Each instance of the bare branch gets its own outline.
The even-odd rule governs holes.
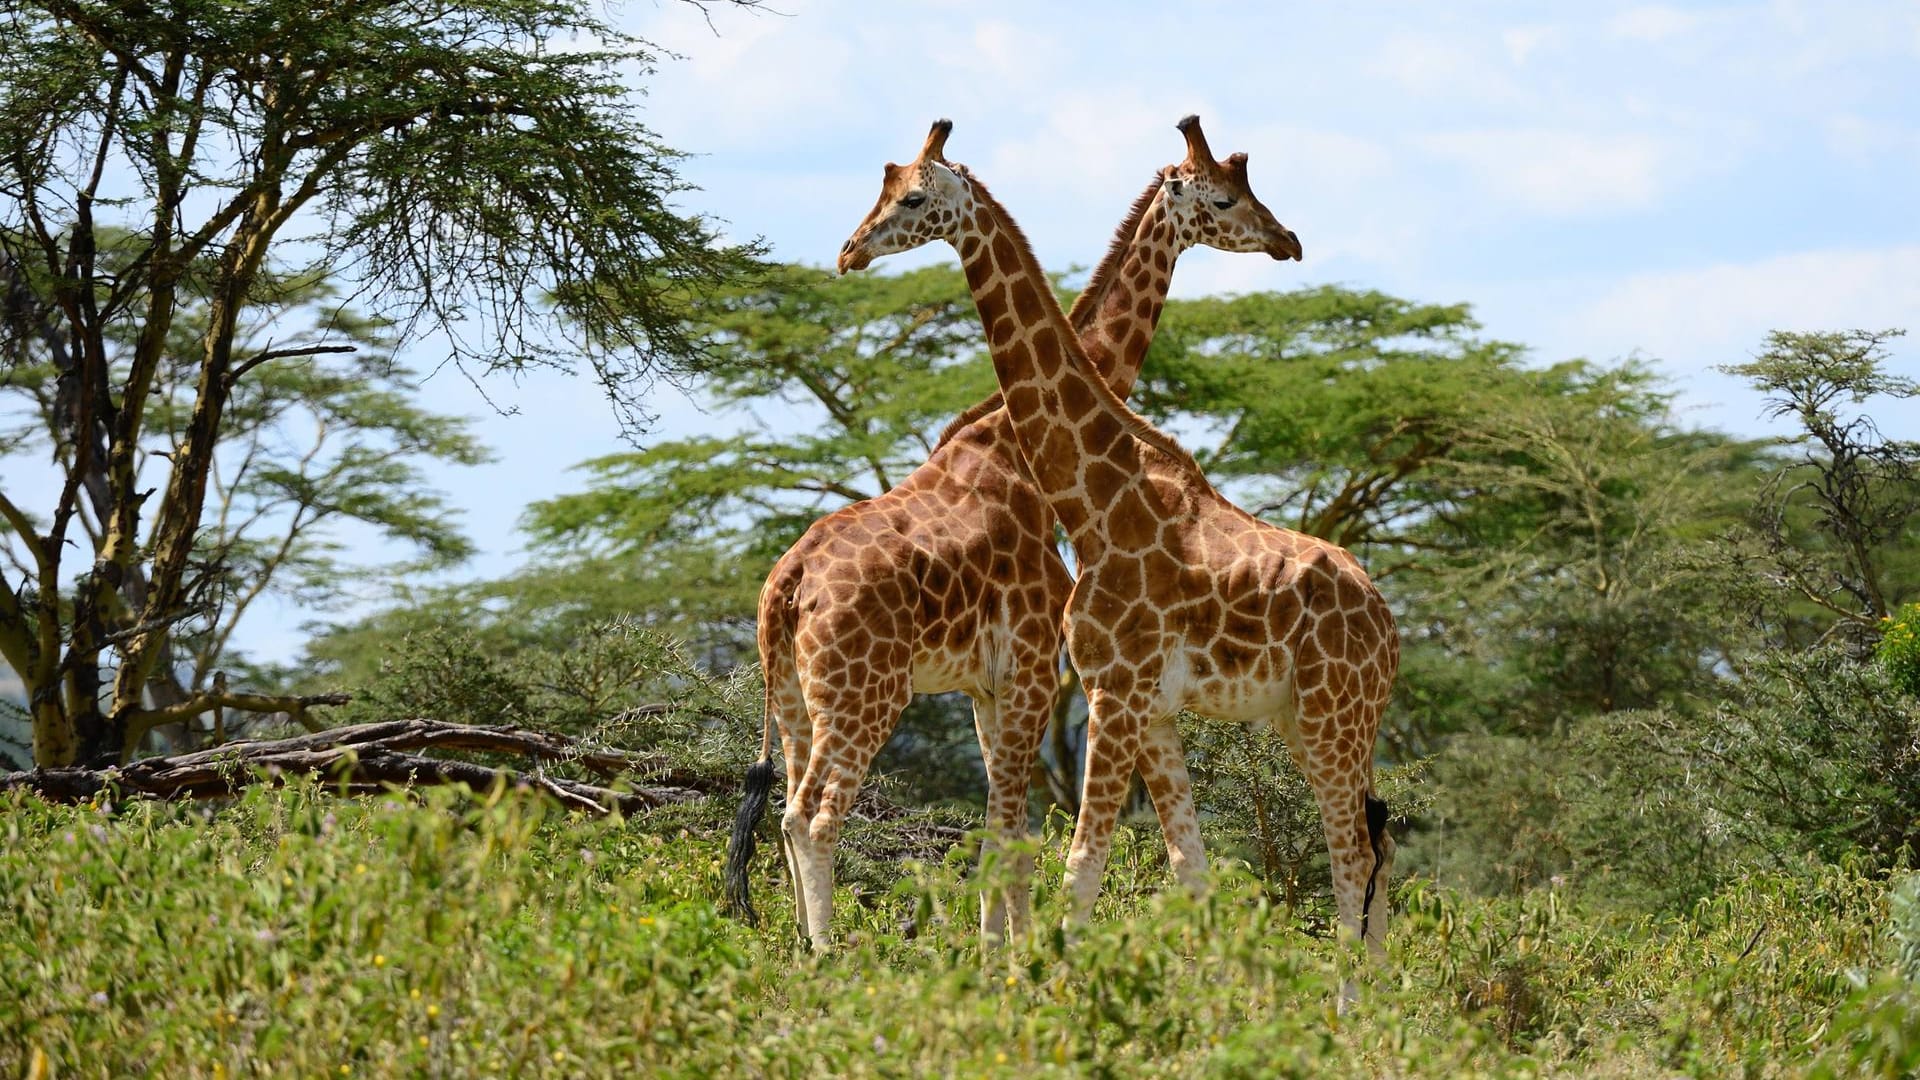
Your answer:
[[[230,389],[252,369],[263,363],[278,359],[333,354],[349,354],[358,352],[358,346],[308,346],[265,350],[236,365],[227,376],[227,384]]]

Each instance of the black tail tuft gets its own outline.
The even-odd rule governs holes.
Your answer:
[[[1374,856],[1374,863],[1369,875],[1363,902],[1362,925],[1362,940],[1366,939],[1369,927],[1371,904],[1375,895],[1378,872],[1384,859],[1383,840],[1389,815],[1388,803],[1368,791],[1363,798],[1370,845]]]
[[[729,841],[723,875],[728,911],[751,926],[758,926],[758,919],[749,897],[748,869],[755,850],[755,834],[768,806],[775,768],[771,759],[763,759],[749,768],[746,775],[742,802]]]

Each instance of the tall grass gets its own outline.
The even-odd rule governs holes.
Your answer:
[[[1227,871],[1200,901],[1158,889],[1152,860],[1120,851],[1097,921],[1069,939],[1058,931],[983,959],[977,947],[965,855],[867,878],[837,909],[847,914],[840,948],[822,957],[795,950],[787,889],[766,858],[754,883],[773,917],[757,932],[721,917],[716,904],[724,807],[623,822],[571,819],[519,794],[467,797],[448,790],[382,801],[340,801],[314,788],[256,792],[226,807],[52,808],[24,799],[4,804],[0,884],[15,913],[0,922],[0,1075],[215,1077],[276,1076],[1367,1075],[1897,1075],[1920,1064],[1913,992],[1896,974],[1899,946],[1887,932],[1889,882],[1852,869],[1812,866],[1751,879],[1672,919],[1590,915],[1551,889],[1495,903],[1413,882],[1397,889],[1391,963],[1365,974],[1359,1005],[1337,1016],[1332,1003],[1352,959],[1340,944],[1302,929],[1249,878]],[[1040,925],[1059,926],[1059,835],[1041,843]],[[1159,844],[1150,832],[1126,839],[1135,855]]]

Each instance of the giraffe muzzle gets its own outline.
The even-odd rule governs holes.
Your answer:
[[[837,268],[839,275],[866,269],[872,261],[872,257],[865,244],[860,242],[860,237],[847,240],[842,248],[837,259]]]
[[[1267,248],[1267,252],[1275,261],[1303,261],[1303,246],[1295,233],[1291,230],[1282,227]]]

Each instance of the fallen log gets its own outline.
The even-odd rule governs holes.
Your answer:
[[[52,768],[0,774],[0,791],[25,788],[52,802],[88,801],[103,792],[122,798],[186,799],[228,797],[255,783],[282,784],[291,779],[319,778],[353,793],[372,793],[407,786],[464,783],[480,791],[500,782],[536,789],[571,809],[597,814],[636,811],[732,791],[737,782],[670,766],[658,756],[584,745],[566,736],[524,728],[455,724],[417,718],[344,726],[272,740],[242,740],[188,753],[147,758],[108,768]],[[534,761],[531,772],[424,754],[420,750],[452,750],[512,755]],[[546,774],[545,765],[572,763],[606,781],[633,779],[615,787]]]

